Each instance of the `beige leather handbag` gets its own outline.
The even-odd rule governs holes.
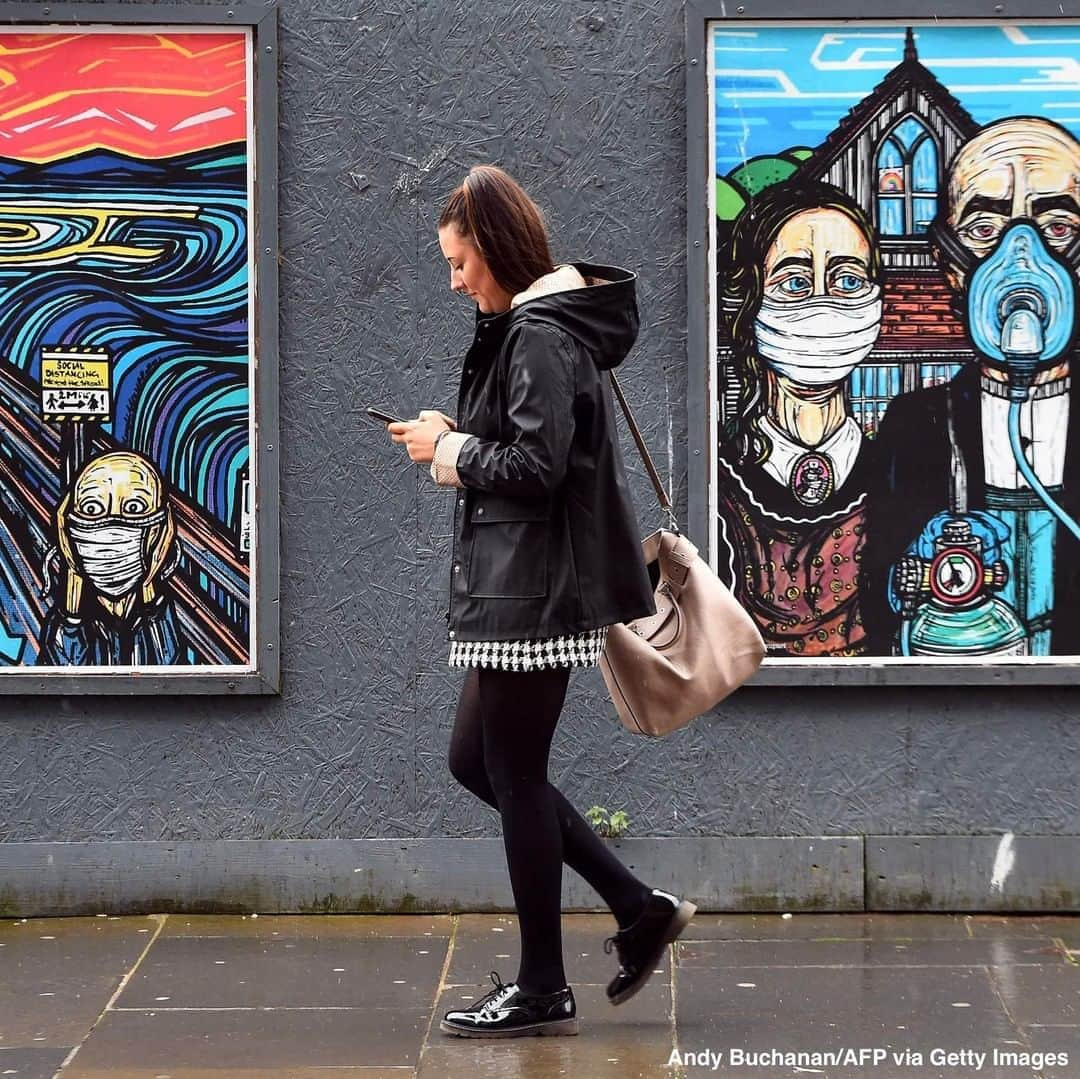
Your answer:
[[[765,645],[754,621],[699,555],[697,547],[679,531],[671,505],[613,371],[609,370],[612,383],[672,529],[660,528],[642,540],[643,555],[653,582],[656,614],[610,627],[600,664],[602,675],[622,723],[632,732],[657,737],[676,731],[726,698],[757,670],[765,654]]]

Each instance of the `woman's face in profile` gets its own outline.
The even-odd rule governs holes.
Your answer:
[[[497,284],[482,256],[470,238],[462,235],[455,226],[449,225],[439,229],[438,234],[441,250],[451,269],[450,287],[453,291],[467,295],[475,301],[483,314],[492,314],[509,310],[511,295]]]
[[[813,297],[861,298],[870,292],[872,285],[869,275],[870,242],[852,219],[838,210],[822,208],[801,211],[783,225],[765,256],[764,265],[764,295],[768,300],[779,303],[795,303]]]

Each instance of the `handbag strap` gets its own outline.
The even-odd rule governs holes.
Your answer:
[[[678,524],[669,499],[620,386],[613,369],[608,369],[613,388],[622,408],[634,439],[657,494],[660,505],[668,516],[674,532],[679,535]]]
[[[676,540],[669,552],[664,564],[663,574],[675,598],[679,598],[687,582],[691,568],[697,559],[698,551],[695,545],[685,536],[677,535]]]

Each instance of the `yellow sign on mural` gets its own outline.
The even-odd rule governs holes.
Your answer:
[[[42,412],[45,420],[74,419],[108,419],[111,411],[110,363],[104,350],[96,348],[92,349],[65,348],[61,349],[46,349],[42,351],[41,382]]]
[[[67,389],[109,389],[109,365],[107,361],[53,358],[55,359],[43,359],[41,384],[44,388]]]

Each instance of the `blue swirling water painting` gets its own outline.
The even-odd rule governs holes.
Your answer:
[[[252,480],[250,461],[252,358],[250,308],[248,155],[243,141],[154,160],[96,148],[42,164],[0,159],[0,562],[0,666],[152,666],[180,664],[245,665],[251,653]],[[49,413],[46,364],[82,355],[108,358],[109,416],[72,423]]]
[[[69,345],[106,347],[112,359],[113,419],[102,427],[119,441],[153,460],[166,480],[230,529],[239,527],[241,480],[248,466],[249,387],[247,197],[243,156],[228,147],[165,161],[133,163],[114,154],[83,155],[75,172],[65,161],[0,182],[0,358],[39,382],[42,347]]]

